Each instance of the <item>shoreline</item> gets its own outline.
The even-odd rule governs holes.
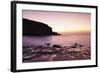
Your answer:
[[[91,55],[90,51],[91,53],[90,47],[86,45],[82,45],[77,43],[72,44],[74,45],[68,46],[59,45],[57,44],[45,43],[45,45],[39,45],[25,46],[23,48],[23,63],[34,62],[44,62],[51,61],[49,62],[54,61],[62,61],[77,60],[82,60],[91,59]]]

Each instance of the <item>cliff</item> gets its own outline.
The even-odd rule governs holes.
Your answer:
[[[25,19],[23,19],[23,35],[28,35],[35,36],[39,36],[52,35],[61,35],[56,32],[53,32],[51,27],[44,23],[36,21]]]

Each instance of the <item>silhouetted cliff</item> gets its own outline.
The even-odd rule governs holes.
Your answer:
[[[29,35],[36,36],[49,35],[60,35],[56,32],[53,32],[51,27],[50,27],[46,24],[41,22],[33,21],[34,20],[23,19],[23,35]]]

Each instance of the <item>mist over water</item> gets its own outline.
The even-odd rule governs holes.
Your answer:
[[[27,46],[36,45],[43,45],[47,43],[56,44],[61,45],[65,45],[63,46],[67,45],[65,46],[70,45],[71,45],[75,43],[78,43],[84,45],[90,46],[91,45],[90,41],[91,42],[90,34],[78,34],[80,33],[76,34],[73,34],[61,33],[61,35],[58,35],[54,36],[56,35],[46,36],[23,36],[23,46]]]

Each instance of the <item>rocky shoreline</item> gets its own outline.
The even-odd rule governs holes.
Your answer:
[[[65,61],[70,60],[82,60],[91,59],[91,52],[90,47],[86,45],[82,45],[77,43],[72,44],[74,45],[68,46],[59,45],[57,44],[45,43],[45,45],[39,45],[25,46],[23,48],[23,61],[24,63],[33,62],[38,62],[53,61],[63,61],[67,60]]]

